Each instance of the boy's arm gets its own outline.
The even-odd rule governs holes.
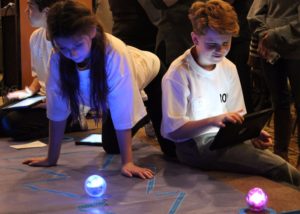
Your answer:
[[[153,172],[149,169],[136,166],[133,162],[132,154],[132,150],[131,146],[132,142],[131,129],[126,129],[128,130],[116,130],[116,133],[120,150],[122,163],[122,168],[121,170],[123,175],[130,177],[135,176],[137,176],[143,179],[152,178],[153,176]]]
[[[66,122],[68,120],[58,121],[54,121],[50,120],[49,123],[49,137],[48,154],[46,158],[31,158],[24,161],[23,164],[26,164],[30,166],[52,166],[56,165],[60,154],[61,144],[62,139],[63,139]]]
[[[41,86],[37,77],[34,77],[33,81],[32,82],[29,87],[29,89],[33,92],[31,93],[35,94],[40,90]]]
[[[169,136],[174,139],[182,139],[191,138],[199,136],[199,133],[203,132],[206,129],[213,126],[220,127],[225,127],[225,123],[227,122],[234,123],[242,123],[244,119],[241,115],[241,112],[244,110],[240,110],[236,112],[231,112],[199,120],[191,121],[189,121],[182,126],[176,130],[170,133]]]

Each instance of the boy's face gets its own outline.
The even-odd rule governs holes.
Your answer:
[[[197,61],[200,65],[205,67],[215,65],[215,64],[220,62],[228,53],[230,49],[232,36],[230,35],[223,35],[213,30],[209,29],[205,35],[197,35],[196,33],[192,32],[192,39],[196,48],[197,54]]]
[[[39,10],[38,6],[34,0],[27,0],[27,7],[25,11],[32,26],[33,27],[43,27],[46,22],[46,7],[41,13]]]

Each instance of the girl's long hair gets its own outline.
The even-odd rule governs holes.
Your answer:
[[[100,115],[101,111],[103,116],[106,116],[107,108],[106,100],[108,91],[106,71],[105,68],[105,45],[106,41],[103,29],[100,23],[94,14],[86,7],[77,1],[69,0],[57,3],[49,10],[47,18],[48,35],[55,49],[55,44],[54,40],[59,37],[64,38],[71,38],[75,36],[87,35],[95,26],[97,30],[96,36],[92,40],[90,59],[90,105],[94,108],[96,115]],[[60,72],[61,89],[64,97],[68,99],[70,103],[71,112],[73,120],[80,120],[80,112],[79,105],[81,97],[79,91],[79,80],[78,73],[75,62],[67,58],[60,52],[60,59],[59,66]],[[97,116],[95,120],[99,120]]]

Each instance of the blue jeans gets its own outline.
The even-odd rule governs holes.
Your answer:
[[[246,141],[240,144],[222,149],[211,151],[209,147],[214,138],[215,134],[206,134],[199,137],[180,143],[176,143],[176,152],[178,158],[182,163],[205,170],[217,170],[260,175],[273,180],[285,182],[296,186],[300,188],[300,172],[294,167],[279,156],[272,153],[271,151],[258,149],[253,146],[250,141]]]

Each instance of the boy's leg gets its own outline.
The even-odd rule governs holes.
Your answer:
[[[179,160],[187,164],[206,170],[218,170],[242,173],[261,175],[269,178],[273,180],[286,182],[294,185],[300,187],[300,172],[294,167],[277,155],[274,154],[268,150],[263,150],[257,149],[248,141],[241,144],[223,149],[211,151],[209,147],[214,137],[210,135],[208,135],[183,143],[176,144],[176,147]]]
[[[46,109],[40,108],[29,108],[31,109],[26,109],[14,110],[9,112],[3,116],[2,115],[1,124],[2,128],[6,135],[13,138],[13,139],[18,141],[31,140],[47,137],[49,128],[49,121],[46,115]]]

